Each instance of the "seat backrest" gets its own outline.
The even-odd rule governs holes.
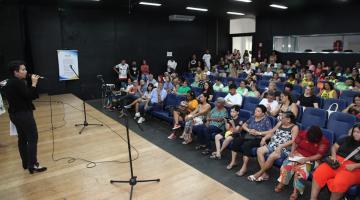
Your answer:
[[[239,117],[241,121],[243,121],[244,124],[251,116],[252,114],[250,111],[242,109],[240,109],[239,113]]]
[[[264,80],[260,80],[258,84],[257,83],[257,87],[261,89],[265,89],[267,86],[268,88],[269,82],[270,81]]]
[[[214,96],[213,99],[215,102],[217,98],[220,97],[224,97],[229,93],[221,92],[214,92]]]
[[[194,91],[196,96],[198,96],[202,93],[203,89],[202,88],[192,87],[193,92]]]
[[[267,116],[270,120],[272,127],[274,127],[277,123],[278,122],[277,118],[276,118],[272,116]]]
[[[303,113],[303,108],[302,110],[301,106],[297,105],[298,113],[296,120],[297,122],[301,122]]]
[[[337,139],[343,135],[349,134],[348,133],[348,132],[355,123],[356,121],[356,117],[353,115],[347,113],[337,112],[333,112],[328,119],[327,128],[328,129],[333,131],[335,135],[336,140]]]
[[[283,82],[276,82],[276,84],[277,90],[282,91],[284,90],[285,83]]]
[[[347,104],[348,105],[350,105],[353,101],[353,97],[360,94],[360,92],[353,91],[349,90],[345,90],[344,92],[343,90],[339,98],[339,99],[343,99]]]
[[[299,85],[293,85],[293,91],[297,92],[298,94],[302,94],[302,87]]]
[[[324,136],[326,137],[326,140],[327,138],[330,144],[330,148],[331,146],[335,141],[335,136],[333,131],[328,129],[322,128],[321,129],[322,131]]]
[[[333,99],[322,99],[322,109],[327,110],[329,109],[330,105],[334,104],[332,103],[337,103],[338,105],[338,111],[340,112],[346,108],[346,102],[344,100],[340,99],[335,99],[331,98]]]
[[[261,80],[268,81],[273,77],[271,76],[265,76],[263,75]]]
[[[250,97],[244,96],[243,103],[243,108],[241,109],[249,111],[252,113],[254,113],[256,106],[260,103],[260,99],[255,97]]]
[[[301,123],[305,128],[307,128],[313,125],[316,125],[322,128],[324,128],[326,125],[327,115],[327,111],[320,109],[313,108],[309,107],[308,109],[307,107],[303,113]]]

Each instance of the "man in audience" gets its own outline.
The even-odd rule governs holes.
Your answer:
[[[222,83],[220,78],[218,78],[213,86],[213,90],[216,92],[222,92],[224,87],[223,83]]]
[[[160,82],[158,83],[158,87],[152,90],[150,97],[150,100],[148,104],[146,105],[145,105],[144,109],[140,109],[144,111],[137,122],[139,123],[143,123],[145,120],[144,116],[147,111],[151,110],[153,106],[157,105],[163,102],[167,95],[167,93],[165,89],[163,89],[163,84],[164,83]]]
[[[148,78],[147,84],[151,83],[155,86],[153,87],[156,87],[158,86],[158,82],[154,79],[152,74],[150,74],[149,73]]]
[[[203,54],[202,58],[204,62],[206,68],[207,66],[208,68],[209,70],[211,66],[211,61],[210,63],[211,59],[211,53],[210,55],[208,48],[205,52],[205,54]]]
[[[263,105],[267,108],[267,112],[270,113],[275,109],[278,107],[278,101],[275,100],[275,95],[272,91],[268,92],[267,96],[261,100],[259,104],[262,105]]]
[[[121,63],[113,67],[113,69],[118,75],[118,80],[119,84],[118,87],[123,88],[125,88],[127,84],[127,79],[129,66],[126,62],[126,60],[122,60]]]
[[[229,94],[224,98],[225,100],[225,106],[227,107],[231,107],[235,105],[237,105],[241,107],[242,103],[242,99],[243,100],[241,95],[236,92],[237,87],[236,86],[235,84],[231,84],[230,86],[229,84]]]
[[[191,89],[188,85],[188,84],[187,80],[184,80],[182,85],[179,87],[177,89],[175,93],[177,95],[187,95],[187,94]]]

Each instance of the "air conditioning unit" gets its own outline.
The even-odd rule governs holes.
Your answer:
[[[195,16],[183,15],[170,15],[169,17],[169,21],[188,21],[186,22],[193,21],[195,18]]]

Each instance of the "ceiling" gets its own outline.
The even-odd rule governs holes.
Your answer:
[[[123,10],[134,12],[152,12],[170,14],[202,15],[206,15],[222,17],[227,17],[226,12],[229,11],[245,13],[247,15],[252,15],[256,16],[271,13],[297,12],[304,13],[312,10],[312,11],[328,9],[339,9],[356,6],[360,5],[360,0],[252,0],[253,2],[249,3],[239,2],[235,0],[142,0],[148,2],[161,3],[162,7],[143,6],[138,4],[139,0],[0,0],[0,3],[11,3],[18,2],[28,4],[56,5],[59,7],[71,7],[82,6],[98,8],[105,8]],[[191,11],[184,9],[188,6],[206,8],[210,11],[204,13],[196,11]],[[287,10],[276,9],[268,6],[273,3],[285,5],[290,9]]]

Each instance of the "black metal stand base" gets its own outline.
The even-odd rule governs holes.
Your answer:
[[[115,180],[110,180],[110,182],[111,184],[116,183],[126,183],[130,184],[131,188],[130,193],[130,200],[132,200],[133,191],[134,187],[137,183],[146,182],[160,182],[160,179],[156,179],[142,180],[137,180],[137,177],[135,176],[131,178],[130,179],[129,181]]]
[[[90,124],[86,121],[82,122],[84,123],[79,124],[75,124],[76,128],[78,126],[83,126],[79,132],[79,134],[83,134],[82,133],[87,126],[103,126],[103,124]]]

